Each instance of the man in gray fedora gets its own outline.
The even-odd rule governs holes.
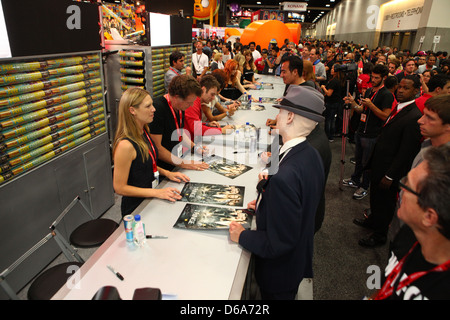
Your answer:
[[[279,152],[279,160],[278,171],[258,184],[258,198],[248,204],[248,208],[255,210],[257,226],[256,230],[245,230],[239,223],[231,223],[230,228],[230,239],[254,254],[255,258],[255,277],[260,289],[262,299],[281,299],[285,300],[294,299],[299,285],[303,278],[312,278],[313,239],[314,235],[315,214],[324,189],[325,174],[321,158],[317,150],[312,147],[306,138],[315,127],[319,121],[323,121],[324,101],[323,96],[312,87],[291,86],[278,105],[273,106],[279,109],[276,126],[283,140],[283,145]]]

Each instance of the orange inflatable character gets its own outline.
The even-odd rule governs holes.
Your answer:
[[[282,22],[278,20],[259,20],[253,22],[246,27],[243,32],[240,38],[240,42],[244,45],[248,45],[253,40],[257,45],[259,44],[263,48],[267,48],[271,40],[275,39],[279,45],[280,44],[284,43],[284,39],[288,39],[292,42],[291,34],[287,26]]]
[[[219,10],[218,1],[216,0],[194,0],[194,18],[198,20],[206,20],[210,18],[211,9],[212,9],[213,15],[217,14],[218,8]]]

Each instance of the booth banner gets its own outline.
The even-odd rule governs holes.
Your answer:
[[[307,9],[308,4],[305,2],[283,2],[283,10],[288,11],[292,11],[305,12]]]
[[[424,0],[412,0],[408,1],[404,1],[387,3],[381,6],[380,11],[380,15],[382,23],[381,32],[385,32],[407,30],[414,30],[418,29],[424,5]]]
[[[274,10],[260,10],[259,20],[278,20],[282,22],[286,22],[286,16],[287,16],[284,11]]]

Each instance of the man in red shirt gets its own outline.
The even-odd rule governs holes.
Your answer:
[[[423,114],[423,111],[425,103],[429,98],[442,94],[450,94],[450,78],[448,75],[438,74],[431,77],[428,84],[429,92],[424,94],[415,100],[417,106]]]
[[[201,105],[210,103],[217,94],[218,90],[220,90],[220,84],[213,75],[205,75],[200,80],[200,85],[202,89],[202,93],[200,97],[197,97],[192,106],[185,111],[185,129],[189,132],[191,140],[194,141],[196,137],[206,135],[214,135],[226,133],[228,129],[232,129],[232,125],[228,125],[221,128],[219,123],[215,121],[209,122],[208,125],[202,123],[202,110]]]

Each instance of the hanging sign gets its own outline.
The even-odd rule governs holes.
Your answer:
[[[284,12],[285,11],[297,11],[302,12],[307,11],[307,5],[309,5],[305,2],[282,2]]]

